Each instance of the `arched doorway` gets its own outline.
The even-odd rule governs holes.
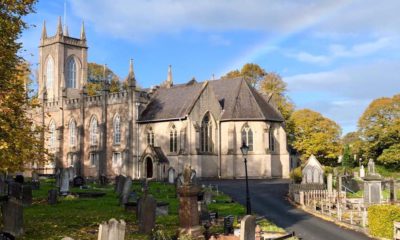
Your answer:
[[[153,166],[152,159],[149,157],[147,157],[146,160],[146,177],[148,178],[152,178],[153,176]]]

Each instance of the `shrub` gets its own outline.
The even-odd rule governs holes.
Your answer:
[[[392,205],[373,205],[368,208],[368,218],[369,232],[372,236],[385,238],[389,239],[393,239],[393,221],[400,221],[400,206]]]
[[[295,182],[293,183],[301,183],[302,179],[302,172],[301,167],[296,167],[298,168],[293,169],[290,174],[290,178]]]

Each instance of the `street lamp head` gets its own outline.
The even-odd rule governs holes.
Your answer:
[[[249,148],[246,144],[247,143],[243,142],[241,148],[240,146],[241,153],[242,151],[243,156],[247,156]]]

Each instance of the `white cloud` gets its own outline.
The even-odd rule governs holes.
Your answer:
[[[352,1],[342,0],[329,1],[303,0],[296,1],[286,0],[277,1],[269,0],[250,0],[246,1],[238,0],[205,0],[201,1],[193,0],[180,1],[176,0],[155,0],[143,1],[115,0],[111,1],[105,0],[89,1],[71,0],[74,13],[78,16],[94,23],[99,31],[118,37],[134,39],[140,38],[144,35],[164,33],[173,33],[191,29],[202,31],[257,30],[284,34],[303,29],[310,28],[319,33],[354,33],[367,34],[386,32],[399,33],[400,17],[398,13],[400,6],[400,1],[394,0],[387,0],[377,4],[375,0]]]
[[[400,92],[400,80],[396,74],[400,68],[400,62],[380,61],[360,66],[349,66],[330,71],[302,74],[292,76],[284,77],[284,80],[288,83],[289,95],[297,105],[298,108],[311,108],[336,121],[347,131],[354,130],[358,119],[370,102],[374,99],[385,96],[392,96]]]
[[[325,55],[317,55],[307,52],[301,51],[297,53],[289,53],[285,55],[292,58],[302,62],[317,64],[321,64],[321,65],[330,63],[335,60],[341,58],[351,58],[362,57],[373,54],[382,50],[394,48],[398,48],[397,44],[398,46],[399,39],[394,37],[384,37],[376,39],[375,41],[366,42],[355,44],[349,47],[341,44],[332,44],[327,48],[328,53]]]
[[[211,44],[216,45],[223,46],[227,46],[231,45],[231,41],[227,39],[220,35],[215,34],[211,34],[213,35],[210,35],[208,39]]]

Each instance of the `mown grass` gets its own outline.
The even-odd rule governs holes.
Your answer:
[[[25,234],[19,239],[30,239],[35,240],[54,239],[58,240],[66,236],[81,240],[97,239],[98,230],[99,224],[112,218],[119,220],[122,219],[127,223],[126,235],[126,239],[148,239],[148,236],[138,233],[137,219],[133,212],[126,212],[119,204],[118,199],[111,185],[105,187],[94,184],[90,184],[90,189],[84,190],[77,188],[72,188],[70,192],[95,191],[106,192],[105,197],[93,198],[59,197],[59,202],[55,205],[47,205],[47,194],[48,190],[55,188],[53,179],[42,180],[40,190],[33,190],[33,205],[24,208],[24,230]],[[156,182],[150,182],[149,187],[149,193],[154,196],[157,201],[169,202],[169,215],[156,217],[156,229],[161,230],[166,236],[171,237],[177,234],[179,227],[179,220],[178,215],[179,201],[176,195],[175,186],[164,183]],[[210,204],[207,208],[212,212],[218,212],[221,218],[228,215],[241,216],[245,216],[245,207],[236,202],[232,202],[230,197],[220,192],[218,195],[213,191],[213,199],[217,201]],[[267,221],[262,226],[263,230],[268,231],[283,231],[283,229],[279,228],[273,223]],[[142,195],[141,186],[139,182],[134,181],[132,188],[138,194],[138,198]],[[223,226],[215,226],[210,229],[212,233],[223,233]]]

